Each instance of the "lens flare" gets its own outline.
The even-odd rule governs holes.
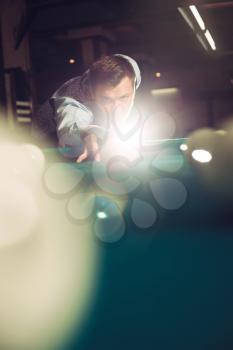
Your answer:
[[[125,223],[123,217],[122,213],[120,208],[115,201],[108,197],[104,196],[96,196],[96,209],[97,213],[96,218],[93,225],[94,232],[99,240],[105,243],[115,243],[119,241],[124,235],[126,231]]]
[[[34,195],[32,190],[27,186],[18,181],[8,180],[10,181],[5,181],[0,184],[0,248],[17,243],[21,242],[34,232],[39,218],[39,210],[37,201]]]
[[[212,157],[211,153],[205,150],[201,150],[202,149],[198,150],[194,150],[192,153],[192,158],[201,163],[209,163],[212,159]]]
[[[180,150],[183,151],[187,151],[188,149],[188,148],[187,144],[181,144],[180,146]]]
[[[67,198],[63,195],[71,190],[70,185],[75,186],[79,180],[78,173],[75,182],[72,170],[59,167],[52,168],[45,178],[48,187],[45,191],[42,174],[45,165],[44,156],[40,149],[33,145],[27,144],[21,145],[16,142],[5,142],[0,145],[0,159],[1,163],[0,188],[0,279],[5,282],[1,284],[0,293],[0,349],[9,350],[46,350],[64,348],[74,333],[78,335],[89,313],[97,275],[98,258],[92,232],[88,220],[81,225],[71,223],[67,215]],[[73,215],[83,206],[81,201],[72,210]],[[60,198],[54,199],[55,193]]]
[[[107,218],[107,214],[104,212],[102,211],[98,211],[100,212],[97,212],[96,216],[100,219],[106,219]]]

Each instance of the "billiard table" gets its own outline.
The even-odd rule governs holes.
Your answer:
[[[81,334],[77,338],[75,333],[63,349],[77,349],[81,350],[106,349],[174,350],[201,349],[233,349],[233,233],[232,198],[216,190],[203,175],[203,167],[209,166],[190,160],[180,146],[187,143],[186,138],[157,143],[146,152],[140,160],[132,164],[121,162],[109,170],[105,166],[91,162],[76,164],[63,156],[70,150],[58,149],[44,149],[48,167],[58,163],[71,167],[79,176],[77,191],[89,194],[95,192],[92,216],[87,219],[92,221],[93,239],[99,252],[101,259],[97,291]],[[69,200],[75,194],[71,190]],[[84,174],[80,181],[80,173]],[[120,216],[121,223],[117,225]]]

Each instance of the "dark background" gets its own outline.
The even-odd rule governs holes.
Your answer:
[[[233,50],[233,1],[191,1],[146,0],[142,1],[122,0],[117,1],[97,0],[90,1],[78,0],[30,0],[24,1],[17,1],[3,1],[2,20],[4,30],[4,18],[16,4],[22,3],[21,10],[14,13],[15,20],[12,29],[14,50],[19,52],[26,41],[29,48],[29,63],[27,68],[21,66],[29,80],[34,109],[42,103],[66,80],[82,73],[90,63],[104,54],[121,53],[130,55],[137,60],[142,71],[143,81],[141,91],[149,96],[151,89],[176,87],[180,89],[180,97],[168,96],[160,101],[157,97],[153,98],[157,109],[162,108],[172,114],[178,125],[178,131],[177,136],[185,136],[190,131],[203,126],[213,126],[219,128],[224,121],[230,116],[233,110],[232,96],[233,88],[233,64],[232,60]],[[190,4],[195,4],[205,22],[207,29],[211,32],[216,44],[216,51],[212,50],[196,22],[189,8]],[[195,27],[195,32],[191,30],[178,10],[178,6],[185,11]],[[8,34],[12,35],[8,27],[8,32],[2,36],[3,56]],[[25,88],[25,83],[20,82],[17,94]],[[197,38],[196,34],[202,35],[205,49]],[[5,55],[3,67],[9,66],[9,58]],[[156,77],[155,72],[161,72],[161,77]],[[13,66],[20,66],[19,62],[15,61]],[[69,63],[71,59],[75,60],[73,64]]]

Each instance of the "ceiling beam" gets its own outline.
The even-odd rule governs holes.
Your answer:
[[[225,1],[221,2],[208,3],[201,5],[201,8],[206,9],[213,9],[228,8],[233,7],[233,1]]]

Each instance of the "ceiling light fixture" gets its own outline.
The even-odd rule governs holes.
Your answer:
[[[195,30],[193,24],[186,13],[182,8],[178,7],[178,10],[186,22],[193,31]]]
[[[202,18],[195,5],[193,5],[189,6],[189,7],[194,16],[202,31],[205,31],[206,27],[204,22]]]
[[[205,50],[208,51],[208,49],[207,45],[204,41],[202,37],[197,33],[196,36],[199,41]]]
[[[210,30],[206,30],[205,35],[206,38],[210,45],[212,49],[212,50],[216,50],[216,45],[214,40],[210,32],[208,31]]]
[[[201,29],[201,30],[200,34],[195,28],[191,20],[184,9],[180,7],[177,8],[180,13],[186,22],[189,26],[194,32],[197,38],[205,50],[208,52],[209,48],[207,44],[204,39],[203,35],[204,33],[205,37],[209,44],[212,50],[215,51],[216,49],[216,45],[214,40],[209,30],[207,29],[205,24],[196,6],[194,5],[190,5],[189,8],[195,18]]]

